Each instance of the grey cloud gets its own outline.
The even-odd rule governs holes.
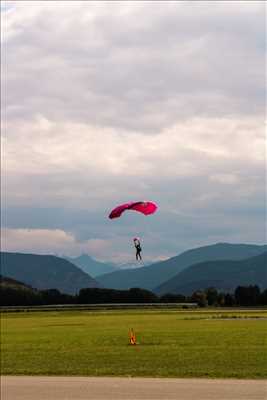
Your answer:
[[[264,52],[262,45],[265,24],[263,15],[257,10],[245,14],[236,10],[232,13],[216,6],[211,11],[207,4],[197,6],[192,3],[187,5],[167,6],[163,4],[145,5],[122,17],[119,13],[108,14],[101,6],[93,19],[80,19],[81,13],[90,14],[90,4],[86,3],[75,8],[72,16],[63,13],[61,22],[58,8],[48,9],[27,24],[23,24],[20,34],[8,41],[8,51],[4,52],[7,69],[6,85],[8,118],[16,114],[13,109],[16,104],[18,116],[44,112],[49,118],[81,121],[102,126],[113,126],[127,129],[154,132],[174,123],[177,119],[196,115],[229,115],[246,113],[253,102],[254,113],[263,112]]]

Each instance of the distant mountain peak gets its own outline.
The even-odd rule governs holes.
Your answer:
[[[63,257],[67,260],[71,262],[80,268],[94,278],[98,276],[103,274],[112,272],[116,270],[117,268],[112,265],[108,263],[98,261],[89,255],[85,253],[84,253],[79,256],[75,257]]]
[[[88,260],[87,259],[96,261],[94,258],[85,253],[81,254],[81,255],[76,257],[76,259],[84,259]],[[75,259],[74,257],[73,259]]]

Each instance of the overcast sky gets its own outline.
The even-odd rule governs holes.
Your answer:
[[[176,1],[97,2],[89,1],[1,1],[2,37],[1,77],[2,121],[2,250],[73,255],[87,253],[100,260],[127,262],[133,260],[132,238],[137,235],[143,240],[143,255],[146,260],[163,259],[193,247],[219,242],[265,244],[265,190],[266,186],[265,137],[265,2],[244,1]],[[107,217],[113,207],[128,200],[153,200],[159,204],[158,213],[148,217],[132,212],[125,213],[120,219],[111,221]]]

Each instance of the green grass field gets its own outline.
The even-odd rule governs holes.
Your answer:
[[[191,377],[267,378],[267,319],[267,311],[210,311],[151,311],[105,311],[91,312],[81,311],[6,313],[1,314],[1,373],[17,375],[71,375],[116,376]],[[131,327],[135,329],[139,343],[136,347],[128,345],[128,332]]]

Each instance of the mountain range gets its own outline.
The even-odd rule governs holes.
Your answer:
[[[160,295],[167,293],[176,293],[189,295],[196,290],[212,287],[225,291],[232,291],[237,285],[245,285],[256,284],[263,289],[267,287],[266,276],[267,272],[266,265],[267,245],[262,245],[217,243],[213,245],[200,247],[186,251],[175,257],[147,266],[118,270],[102,275],[95,275],[100,271],[113,270],[114,266],[96,261],[87,255],[67,260],[56,256],[1,252],[1,275],[24,282],[34,288],[39,289],[57,289],[66,294],[77,294],[81,288],[99,287],[123,290],[133,288],[139,288],[151,290]],[[97,279],[85,272],[86,268],[93,272]],[[84,267],[79,267],[68,260],[72,260]]]
[[[70,262],[62,258],[50,255],[41,255],[1,252],[1,275],[23,282],[37,289],[48,289],[55,288],[64,293],[73,294],[78,293],[81,288],[98,287],[100,286],[98,282],[79,268]]]
[[[267,288],[267,251],[259,255],[243,260],[225,260],[209,261],[195,264],[185,269],[168,281],[164,283],[153,291],[158,295],[162,295],[168,293],[190,295],[195,291],[199,290],[203,290],[210,287],[216,288],[218,291],[229,292],[233,292],[237,286],[242,286],[257,285],[261,289]]]
[[[117,289],[128,289],[132,287],[141,287],[145,289],[152,290],[159,287],[160,285],[169,280],[188,267],[197,263],[209,261],[222,260],[240,260],[256,256],[267,250],[267,245],[238,244],[218,243],[213,245],[205,246],[189,250],[184,252],[179,255],[158,263],[134,269],[116,271],[111,273],[98,276],[97,280],[103,287]]]

